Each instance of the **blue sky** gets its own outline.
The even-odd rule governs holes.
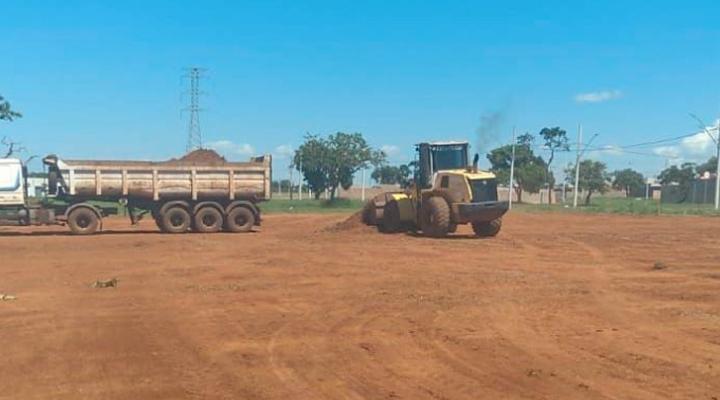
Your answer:
[[[386,148],[393,162],[409,161],[413,143],[423,140],[466,139],[483,155],[490,148],[509,141],[512,127],[535,134],[544,126],[561,126],[575,139],[577,123],[582,123],[586,134],[599,133],[594,145],[607,146],[624,145],[693,133],[698,126],[688,115],[691,111],[711,123],[720,115],[720,3],[715,1],[653,2],[603,1],[428,2],[410,1],[257,1],[26,1],[4,0],[0,17],[0,91],[25,117],[0,127],[0,134],[22,141],[30,154],[56,153],[67,158],[165,159],[181,155],[185,149],[187,117],[179,112],[185,103],[183,68],[196,65],[208,68],[201,120],[204,139],[232,159],[245,159],[252,153],[275,153],[275,176],[286,175],[288,151],[299,145],[305,132],[361,131],[374,146]],[[700,135],[687,140],[634,150],[651,155],[628,154],[613,150],[590,153],[590,157],[606,160],[611,169],[633,167],[645,173],[655,173],[667,163],[705,159],[713,153],[712,142]],[[498,115],[497,122],[478,135],[484,116]],[[572,154],[561,154],[555,165],[558,171],[572,160]]]

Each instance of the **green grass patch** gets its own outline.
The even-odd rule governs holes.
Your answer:
[[[263,213],[321,213],[344,212],[350,213],[360,210],[364,204],[361,200],[351,199],[320,200],[308,199],[300,200],[278,199],[273,199],[269,201],[258,204]]]
[[[599,197],[591,199],[591,205],[578,205],[577,209],[572,208],[572,204],[570,203],[548,205],[524,204],[514,204],[513,209],[518,211],[529,212],[556,212],[579,213],[604,213],[619,214],[642,215],[705,215],[720,216],[720,213],[715,210],[713,204],[668,204],[660,203],[656,200],[650,199],[620,198]]]

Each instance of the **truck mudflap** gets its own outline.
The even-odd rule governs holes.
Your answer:
[[[504,201],[487,201],[489,202],[466,203],[458,203],[455,205],[457,208],[458,223],[483,222],[488,222],[501,217],[508,211],[508,202]]]

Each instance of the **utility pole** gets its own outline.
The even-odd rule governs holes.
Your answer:
[[[574,193],[573,208],[577,208],[577,204],[579,191],[579,178],[580,164],[580,160],[584,153],[593,141],[599,134],[594,134],[582,150],[580,149],[582,140],[582,126],[580,123],[578,126],[578,136],[577,153],[575,175],[575,184]]]
[[[293,178],[293,168],[291,167],[289,167],[289,199],[292,200],[293,200],[293,192],[292,188]]]
[[[720,209],[720,119],[718,119],[715,128],[708,129],[706,124],[699,118],[693,114],[689,115],[696,120],[700,125],[699,125],[715,144],[716,146],[716,156],[717,160],[716,167],[715,192],[714,206],[715,210]],[[710,130],[716,130],[716,136],[713,136],[710,132]]]
[[[575,175],[573,193],[574,198],[573,199],[573,208],[577,208],[578,197],[579,187],[579,175],[580,153],[580,149],[582,138],[582,125],[579,123],[578,128],[577,144],[576,155],[576,160]]]
[[[510,174],[508,198],[508,209],[511,211],[512,207],[514,188],[514,166],[515,160],[516,138],[516,129],[517,128],[513,127],[512,134],[512,152],[510,170]]]
[[[366,175],[366,168],[363,168],[362,173],[361,195],[361,201],[364,202],[365,200],[365,195]]]
[[[298,171],[299,176],[298,195],[298,199],[301,200],[302,200],[303,181],[302,168],[302,161],[300,161],[300,165]]]
[[[190,97],[190,104],[184,110],[190,112],[188,127],[187,144],[186,148],[187,152],[202,148],[202,138],[200,126],[199,114],[202,110],[199,105],[199,97],[202,94],[199,87],[201,77],[205,70],[204,68],[196,67],[192,67],[188,69],[187,79],[189,77],[190,87],[188,93]]]
[[[716,157],[717,161],[716,166],[715,195],[714,204],[716,210],[720,209],[720,119],[718,119],[716,129],[716,135],[715,139],[716,147]]]
[[[720,209],[720,119],[718,119],[715,127],[711,129],[708,129],[706,124],[699,118],[693,114],[689,115],[696,120],[700,125],[700,126],[716,145],[716,156],[717,160],[716,165],[715,193],[714,206],[715,210]],[[710,132],[710,130],[716,130],[716,136],[713,136]]]

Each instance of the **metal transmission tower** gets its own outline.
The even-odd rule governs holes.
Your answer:
[[[199,88],[200,80],[203,74],[206,70],[204,68],[194,67],[188,68],[188,73],[185,77],[189,78],[190,87],[188,93],[190,97],[190,104],[184,110],[190,113],[188,125],[187,152],[202,148],[202,136],[200,126],[199,114],[202,110],[199,105],[199,98],[202,93]]]

